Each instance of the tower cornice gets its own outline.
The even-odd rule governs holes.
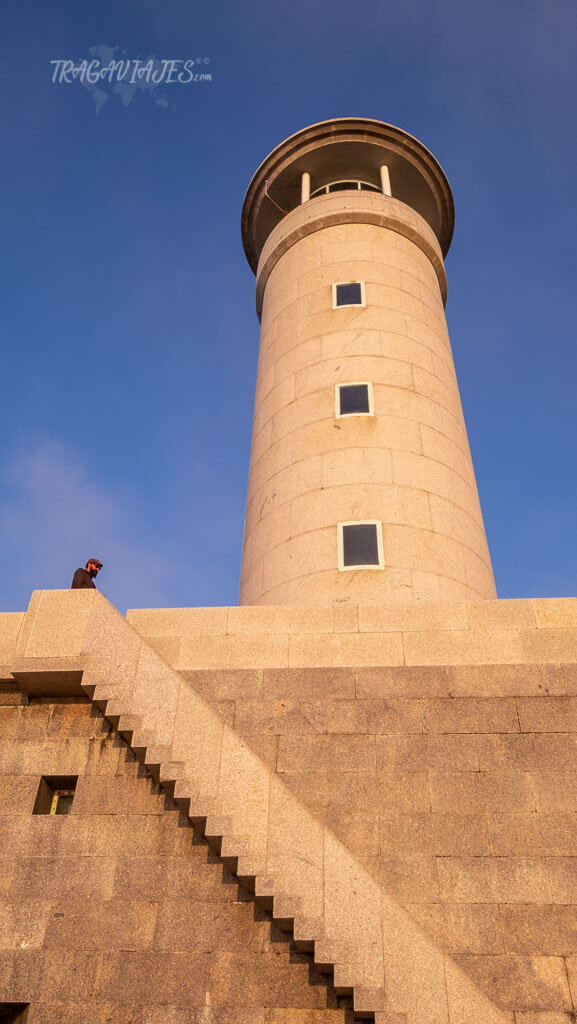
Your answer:
[[[283,217],[301,203],[301,179],[303,174],[310,175],[312,192],[336,179],[359,178],[378,186],[380,165],[386,164],[390,171],[393,197],[411,207],[427,221],[438,239],[444,257],[448,252],[454,227],[454,208],[451,190],[444,171],[434,156],[421,142],[405,131],[387,123],[367,118],[337,118],[314,124],[292,135],[272,151],[261,164],[252,179],[245,197],[242,214],[242,239],[248,261],[255,273],[262,249],[270,233]]]

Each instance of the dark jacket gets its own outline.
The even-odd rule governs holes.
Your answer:
[[[75,571],[71,585],[71,589],[80,589],[89,588],[96,589],[94,581],[86,569],[79,568]]]

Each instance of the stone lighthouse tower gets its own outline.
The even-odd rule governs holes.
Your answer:
[[[444,313],[447,285],[443,260],[451,241],[454,219],[451,190],[439,163],[419,141],[396,127],[371,119],[341,118],[313,125],[288,138],[265,159],[251,181],[243,207],[242,226],[244,249],[257,278],[256,297],[261,331],[240,596],[240,604],[317,604],[351,600],[365,603],[464,600],[495,597],[495,588]]]

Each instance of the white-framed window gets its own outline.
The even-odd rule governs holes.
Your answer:
[[[340,418],[352,416],[374,416],[374,405],[373,386],[371,382],[349,382],[335,385],[335,418]]]
[[[362,569],[384,569],[384,553],[381,521],[361,521],[341,522],[337,524],[338,536],[338,571],[344,571]]]
[[[332,286],[333,309],[345,307],[356,306],[366,306],[365,285],[364,281],[334,282]]]

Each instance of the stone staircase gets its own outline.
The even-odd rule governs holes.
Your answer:
[[[386,1013],[382,963],[371,941],[347,941],[347,902],[344,898],[338,926],[328,934],[323,913],[323,895],[320,880],[311,889],[300,876],[299,863],[307,858],[307,850],[320,850],[323,845],[322,827],[297,803],[284,786],[193,691],[179,693],[180,705],[186,705],[185,721],[212,719],[211,735],[221,734],[213,749],[213,758],[172,760],[173,749],[187,743],[187,737],[178,735],[182,723],[176,717],[172,743],[164,743],[162,723],[152,727],[146,716],[138,714],[138,673],[131,688],[107,681],[100,683],[90,671],[85,671],[82,688],[150,773],[156,779],[224,863],[254,897],[255,902],[268,911],[281,931],[291,934],[299,951],[310,953],[319,972],[333,975],[333,985],[337,995],[352,998],[355,1018],[374,1020],[383,1024],[404,1024],[404,1015]],[[285,803],[282,813],[291,829],[296,828],[301,837],[298,852],[288,849],[285,859],[280,851],[275,860],[278,869],[271,873],[266,853],[271,812]],[[358,865],[358,884],[378,891]],[[227,791],[216,785],[219,774],[227,779]],[[345,849],[334,839],[341,858],[348,859]],[[293,814],[301,818],[300,823],[291,821]],[[167,668],[158,664],[159,673]],[[271,802],[271,790],[277,790]],[[153,660],[159,656],[150,651]],[[362,930],[369,937],[368,928]]]
[[[482,994],[469,977],[424,933],[324,824],[316,819],[290,792],[273,768],[269,768],[178,672],[169,666],[98,592],[36,592],[25,620],[13,672],[16,680],[81,676],[80,686],[134,752],[261,906],[269,911],[280,928],[292,935],[299,950],[309,952],[320,972],[332,973],[336,992],[352,999],[355,1018],[372,1020],[377,1024],[513,1024],[513,1015],[500,1011]]]

